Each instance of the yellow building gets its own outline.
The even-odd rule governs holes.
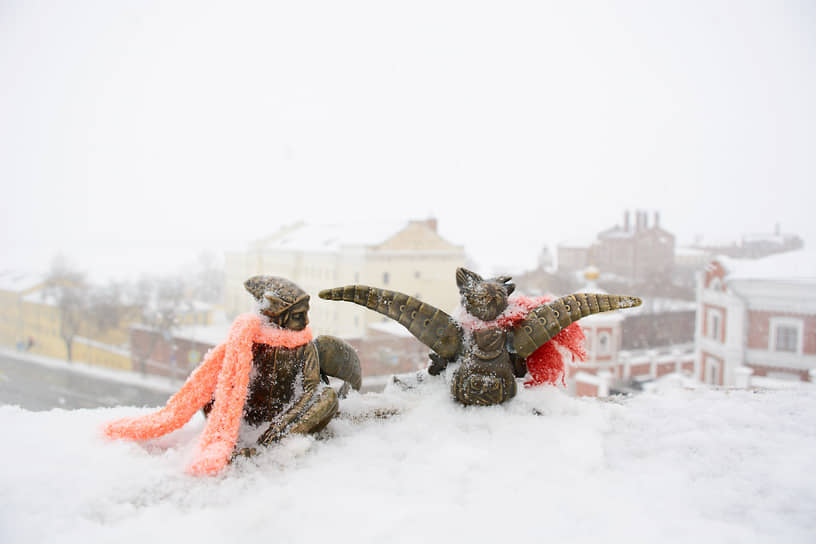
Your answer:
[[[435,219],[390,223],[334,225],[311,225],[302,223],[284,228],[270,237],[252,243],[247,250],[227,253],[225,257],[225,308],[229,317],[252,309],[252,300],[242,285],[247,278],[257,274],[267,274],[285,277],[296,283],[311,295],[310,319],[316,334],[331,334],[346,338],[364,338],[369,325],[385,320],[383,316],[355,305],[320,300],[317,295],[321,289],[351,284],[360,284],[396,290],[414,296],[450,313],[460,302],[455,280],[455,269],[465,263],[464,247],[447,242],[438,233]]]
[[[7,272],[0,274],[0,344],[23,351],[60,359],[68,359],[67,346],[61,335],[61,315],[56,298],[45,289],[45,275],[31,276]],[[132,367],[127,347],[129,337],[129,326],[138,316],[138,311],[135,307],[128,310],[116,326],[98,330],[86,321],[82,321],[72,344],[72,360],[129,371]]]
[[[24,323],[23,312],[23,297],[41,289],[45,282],[45,275],[33,275],[6,271],[0,273],[0,344],[6,346],[17,346],[18,343],[25,344],[28,338],[26,334],[27,327]]]

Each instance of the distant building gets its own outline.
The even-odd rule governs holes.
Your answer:
[[[436,219],[395,223],[328,225],[297,224],[283,229],[269,237],[253,243],[244,251],[227,253],[225,261],[225,310],[230,317],[252,309],[252,301],[242,284],[251,275],[268,274],[286,277],[311,294],[310,322],[316,334],[330,334],[350,339],[367,337],[371,324],[386,322],[388,318],[354,304],[322,301],[317,295],[321,289],[352,284],[361,284],[400,291],[426,301],[451,314],[460,301],[455,282],[455,269],[465,263],[464,246],[452,244],[438,235]]]
[[[688,247],[679,247],[675,249],[674,260],[674,267],[673,284],[687,288],[695,288],[697,275],[705,266],[714,255],[710,252],[703,249]]]
[[[747,372],[756,375],[809,381],[816,366],[816,253],[802,249],[751,260],[741,260],[724,257],[713,258],[698,279],[696,324],[696,353],[698,378],[708,384],[732,386],[738,382],[740,374]]]
[[[788,233],[782,233],[780,225],[776,223],[773,233],[760,233],[743,235],[739,241],[708,241],[702,238],[698,239],[692,246],[692,248],[705,251],[711,255],[719,255],[739,259],[754,259],[803,248],[804,244],[802,238],[797,235]]]
[[[179,380],[186,378],[189,373],[199,365],[204,355],[212,348],[226,340],[231,324],[222,316],[216,318],[210,306],[204,303],[196,303],[187,306],[188,311],[183,313],[178,325],[169,330],[164,331],[141,323],[133,324],[130,329],[130,351],[132,358],[132,369],[141,373],[157,375]]]
[[[623,224],[615,226],[599,233],[595,241],[587,246],[571,243],[563,243],[558,246],[558,272],[570,272],[583,269],[591,265],[597,266],[607,274],[611,274],[635,283],[671,283],[674,266],[674,257],[675,237],[660,226],[659,213],[654,211],[651,226],[646,211],[637,210],[632,222],[629,211],[625,211]]]
[[[634,317],[626,313],[641,310],[643,316],[653,319],[664,314],[672,315],[672,310],[688,311],[679,300],[675,304],[650,302],[647,298],[643,307],[591,315],[578,321],[586,337],[587,358],[567,367],[567,390],[577,396],[606,396],[612,392],[624,389],[633,381],[654,379],[670,373],[692,374],[694,370],[694,357],[690,342],[692,334],[689,330],[687,339],[680,333],[679,341],[667,340],[662,346],[643,349],[639,343],[635,342],[639,349],[622,349],[627,334],[633,334],[632,325],[627,332],[627,322]],[[595,282],[598,276],[597,269],[591,268],[586,272],[587,285],[580,289],[581,292],[604,293]],[[635,331],[644,326],[635,315]],[[690,317],[689,329],[693,323]]]
[[[19,350],[59,359],[67,359],[68,351],[61,334],[62,316],[56,297],[47,287],[47,278],[45,274],[29,275],[3,271],[0,275],[0,343]],[[99,330],[83,319],[78,326],[72,342],[71,360],[122,370],[131,370],[131,364],[127,346],[128,327],[137,316],[136,307],[128,307],[117,325]]]

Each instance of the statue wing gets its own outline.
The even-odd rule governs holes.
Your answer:
[[[352,285],[320,291],[319,295],[321,299],[352,302],[365,307],[395,320],[406,328],[418,340],[445,359],[453,359],[459,354],[463,341],[462,330],[452,317],[443,311],[408,295],[399,292],[361,285]]]
[[[566,327],[584,317],[603,312],[640,306],[642,302],[640,298],[631,296],[581,293],[575,293],[557,299],[531,310],[525,318],[508,334],[508,343],[514,352],[526,358]]]

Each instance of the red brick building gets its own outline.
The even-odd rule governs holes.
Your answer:
[[[655,211],[651,223],[646,211],[636,210],[633,217],[628,210],[624,213],[622,225],[616,225],[598,234],[596,241],[587,246],[576,244],[558,244],[558,269],[561,273],[581,270],[590,265],[598,266],[605,274],[610,274],[634,283],[671,283],[674,267],[675,236],[661,227],[659,213]]]
[[[626,316],[625,312],[616,311],[592,315],[584,318],[578,322],[585,334],[587,354],[586,360],[567,367],[567,380],[568,390],[577,396],[606,396],[614,390],[634,380],[645,380],[652,379],[676,372],[692,375],[695,369],[693,349],[690,344],[670,344],[658,348],[627,350],[622,350]],[[588,285],[578,290],[583,292],[604,293],[594,282],[598,273],[587,272]],[[659,311],[647,314],[653,319],[661,315],[674,313]]]
[[[698,282],[698,302],[695,341],[698,378],[707,384],[734,386],[746,368],[755,375],[809,381],[811,371],[816,369],[816,253],[801,249],[753,260],[718,257],[710,262]]]

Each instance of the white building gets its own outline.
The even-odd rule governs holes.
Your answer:
[[[316,294],[323,289],[352,284],[360,284],[396,290],[414,296],[451,314],[460,300],[455,281],[455,269],[465,263],[464,247],[450,243],[439,236],[435,219],[395,223],[367,223],[340,225],[315,225],[300,223],[283,229],[269,237],[252,243],[247,250],[227,253],[225,260],[225,309],[229,316],[251,310],[253,301],[242,285],[247,278],[257,274],[267,274],[285,277],[296,283],[311,295],[310,323],[316,334],[333,334],[347,339],[364,337],[369,325],[388,318],[351,303],[322,301]]]
[[[714,258],[698,278],[696,331],[695,336],[697,375],[705,383],[734,387],[748,368],[756,376],[809,380],[809,371],[816,368],[816,253],[802,249],[753,260],[740,260],[723,257]]]

